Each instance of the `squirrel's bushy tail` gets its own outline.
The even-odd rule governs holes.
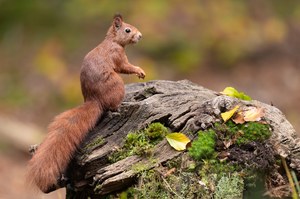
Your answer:
[[[73,109],[66,111],[55,117],[54,121],[48,126],[48,134],[45,139],[41,144],[32,158],[29,162],[28,166],[27,181],[37,185],[43,192],[47,193],[53,188],[54,188],[60,175],[64,172],[68,165],[78,146],[84,138],[90,129],[94,127],[99,117],[103,112],[96,101],[88,101],[82,105]]]

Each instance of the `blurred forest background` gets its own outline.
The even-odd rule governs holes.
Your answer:
[[[143,34],[143,38],[138,45],[127,47],[127,52],[130,62],[143,68],[147,75],[145,81],[157,79],[174,80],[187,79],[213,90],[220,91],[227,86],[232,86],[256,99],[276,106],[282,110],[299,133],[300,130],[300,2],[295,0],[286,1],[278,0],[250,0],[246,1],[230,0],[215,1],[203,0],[182,1],[178,0],[167,1],[157,0],[148,1],[86,0],[52,1],[30,0],[0,0],[0,151],[0,198],[34,198],[24,185],[25,164],[29,157],[26,153],[27,145],[41,142],[40,132],[46,133],[46,126],[58,113],[82,103],[79,79],[80,66],[84,56],[88,52],[102,41],[115,13],[122,13],[125,21],[137,27]],[[36,196],[36,198],[64,198],[63,192],[56,192],[49,196]],[[141,81],[134,76],[124,76],[125,83]]]

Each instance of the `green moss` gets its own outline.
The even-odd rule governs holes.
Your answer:
[[[128,193],[129,192],[125,191],[121,193],[119,198],[122,199],[127,199],[128,197]]]
[[[148,170],[149,166],[142,164],[136,164],[131,169],[137,174],[138,180],[137,184],[122,192],[114,196],[121,198],[138,198],[142,199],[163,198],[211,198],[212,196],[217,199],[222,198],[242,198],[244,188],[253,181],[252,178],[256,175],[254,168],[248,167],[244,165],[218,159],[218,153],[228,150],[253,141],[262,141],[270,137],[271,134],[269,126],[265,124],[250,122],[243,124],[235,124],[231,121],[224,124],[215,123],[213,128],[203,131],[198,131],[198,138],[195,139],[185,155],[179,157],[166,162],[158,168]],[[113,155],[115,161],[119,160],[132,155],[151,155],[153,147],[163,139],[169,130],[160,123],[154,123],[145,129],[137,132],[133,132],[128,134],[121,149]],[[176,171],[166,176],[162,175],[166,173],[176,167]],[[227,148],[224,147],[224,141],[230,141],[231,145]]]
[[[133,190],[131,190],[132,195],[133,195],[140,199],[156,198],[160,198],[164,199],[170,198],[170,196],[164,187],[163,182],[159,173],[158,173],[154,170],[148,170],[150,171],[145,171],[140,173],[139,178],[139,186],[135,186]]]
[[[224,124],[216,123],[215,122],[214,127],[215,131],[225,135],[224,139],[230,139],[235,141],[233,142],[239,145],[246,144],[252,141],[256,141],[260,142],[265,140],[269,138],[271,135],[270,127],[268,124],[264,124],[256,122],[247,122],[243,124],[236,124],[231,121],[229,121]]]
[[[229,198],[234,198],[243,192],[244,186],[244,181],[242,177],[243,170],[239,166],[231,164],[230,162],[221,162],[217,159],[214,158],[198,162],[198,167],[197,165],[198,172],[191,171],[186,167],[182,167],[183,164],[190,160],[185,158],[183,159],[178,157],[169,162],[167,162],[165,166],[161,166],[158,168],[147,170],[146,166],[142,164],[137,164],[131,168],[137,173],[138,183],[132,186],[125,191],[113,195],[109,198],[118,198],[122,197],[130,199],[136,198],[143,199],[153,199],[160,198],[164,199],[175,198],[193,198],[210,199],[214,195],[215,197],[222,198],[222,196]],[[177,167],[176,171],[166,176],[161,174],[167,173],[169,169],[174,168],[173,166]],[[226,190],[228,186],[230,189]]]
[[[163,139],[169,132],[169,131],[165,126],[160,123],[154,123],[150,124],[145,130],[145,133],[148,138],[152,140],[155,139]]]
[[[223,174],[230,173],[240,170],[240,168],[236,165],[231,164],[228,162],[221,162],[217,159],[210,159],[208,160],[203,160],[203,162],[199,165],[200,167],[198,173],[201,178],[205,178],[207,176],[212,174],[216,174],[220,176]]]
[[[207,187],[199,182],[202,180],[199,177],[199,176],[192,172],[183,172],[178,175],[178,182],[174,182],[174,184],[179,182],[180,186],[181,187],[177,187],[177,189],[181,196],[181,198],[196,198],[207,199],[211,199],[211,190],[207,189]]]
[[[84,148],[86,150],[90,150],[97,146],[98,146],[104,143],[104,141],[105,141],[101,135],[98,136],[94,139],[93,140],[91,143],[87,144]]]
[[[251,141],[262,141],[268,139],[271,135],[271,131],[269,130],[269,126],[264,124],[252,122],[250,122],[241,126],[241,132],[244,134],[237,139],[236,143],[239,145],[247,143]]]
[[[102,184],[98,182],[94,189],[94,192],[98,192],[97,191],[102,189]]]
[[[156,144],[158,144],[165,136],[168,132],[169,132],[167,128],[160,123],[151,123],[146,129],[139,131],[129,133],[126,137],[123,147],[115,152],[111,155],[110,154],[109,160],[112,162],[116,162],[120,160],[133,155],[144,156],[151,156],[152,152],[152,150]]]
[[[181,167],[181,163],[182,157],[176,157],[178,158],[174,158],[170,160],[169,160],[163,164],[169,169],[175,168],[179,168]]]
[[[243,198],[244,181],[243,180],[238,173],[234,173],[231,175],[225,175],[221,177],[217,184],[214,196],[215,199],[238,199]]]
[[[210,158],[214,154],[215,150],[214,147],[215,149],[216,140],[215,142],[216,136],[216,134],[214,130],[211,129],[207,131],[199,131],[198,134],[198,138],[192,142],[192,145],[189,149],[189,155],[195,159],[198,160]]]
[[[150,140],[146,137],[144,132],[142,131],[138,131],[140,132],[135,132],[129,133],[126,137],[124,145],[121,149],[119,149],[111,155],[110,154],[109,160],[112,162],[116,162],[130,156],[137,155],[141,156],[144,155],[150,155],[151,153],[151,151],[154,145],[150,143]]]
[[[131,169],[133,172],[138,174],[145,171],[149,168],[148,165],[147,165],[143,163],[137,163],[133,165],[132,165]]]
[[[199,184],[198,180],[199,180],[198,176],[193,173],[187,172],[177,172],[173,174],[166,177],[163,177],[160,172],[154,169],[150,170],[144,171],[139,174],[138,184],[134,186],[127,189],[127,198],[152,199],[163,198],[161,199],[178,198],[198,198],[207,199],[211,197],[209,191]]]
[[[242,195],[244,187],[244,180],[241,176],[247,179],[254,175],[250,168],[245,168],[241,165],[229,162],[222,162],[216,158],[218,150],[223,148],[216,147],[216,142],[221,143],[221,146],[226,141],[230,141],[232,144],[241,145],[254,141],[259,142],[268,139],[271,135],[271,133],[269,125],[255,122],[249,122],[242,124],[236,124],[229,120],[226,124],[215,123],[213,128],[203,131],[198,131],[198,138],[193,141],[191,146],[188,150],[188,154],[196,161],[200,182],[204,184],[209,189],[212,187],[216,187],[215,198],[242,198]]]

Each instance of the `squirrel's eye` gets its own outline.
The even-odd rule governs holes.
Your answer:
[[[131,29],[130,28],[126,28],[125,31],[126,33],[130,33],[131,31]]]

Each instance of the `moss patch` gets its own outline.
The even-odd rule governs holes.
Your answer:
[[[220,190],[217,196],[232,196],[243,193],[244,186],[243,185],[242,177],[237,175],[233,177],[231,174],[235,172],[235,168],[232,164],[223,163],[217,160],[198,161],[197,169],[190,170],[190,165],[195,163],[190,159],[184,159],[190,157],[187,155],[183,155],[183,157],[179,157],[169,162],[154,169],[148,170],[143,169],[144,166],[138,167],[139,172],[137,176],[137,183],[123,192],[114,195],[110,195],[110,198],[118,198],[125,197],[129,199],[137,198],[142,199],[153,199],[160,198],[164,199],[175,198],[194,198],[209,199],[215,195],[215,191],[218,185]],[[228,180],[226,179],[229,178],[228,187],[237,184],[241,186],[235,187],[229,190],[228,194],[224,188],[225,185],[221,186],[220,182]],[[174,172],[170,173],[168,172],[172,169]],[[173,169],[175,165],[178,169]]]
[[[195,171],[196,170],[200,179],[199,182],[214,194],[214,198],[241,198],[244,190],[244,182],[250,183],[253,182],[253,178],[257,175],[257,171],[262,171],[266,172],[273,169],[275,161],[274,153],[272,149],[267,147],[263,142],[271,136],[271,129],[269,125],[255,122],[250,122],[243,124],[236,124],[231,121],[229,121],[224,124],[215,123],[212,128],[198,132],[198,137],[193,141],[191,146],[188,150],[188,154],[196,161]],[[255,151],[259,151],[261,153],[256,153]]]
[[[267,139],[271,136],[271,131],[269,125],[263,124],[261,123],[251,122],[243,124],[236,124],[231,121],[226,122],[228,123],[222,124],[218,123],[214,124],[214,127],[205,131],[198,131],[198,138],[193,141],[191,146],[188,151],[190,156],[196,160],[207,159],[212,158],[213,154],[215,154],[216,150],[216,143],[217,141],[224,145],[225,141],[231,145],[237,144],[240,148],[241,145],[246,145],[252,142],[261,142]]]
[[[192,146],[189,149],[189,155],[195,159],[196,160],[200,160],[205,158],[209,158],[213,155],[215,151],[215,147],[216,141],[215,142],[216,136],[216,134],[214,130],[209,130],[207,131],[199,131],[198,134],[198,138],[192,142]]]
[[[235,124],[230,120],[224,124],[216,123],[214,126],[214,130],[219,133],[218,137],[221,138],[227,139],[227,140],[231,139],[235,144],[241,145],[246,144],[253,141],[260,142],[261,142],[267,139],[271,136],[271,129],[269,125],[267,124],[260,123],[256,122],[249,122],[242,124]],[[224,135],[219,135],[222,134]]]
[[[93,147],[97,147],[104,143],[105,139],[104,141],[104,138],[100,135],[98,136],[94,139],[93,140],[91,143],[87,144],[84,148],[86,150],[91,150],[95,148]]]
[[[261,167],[263,171],[268,171],[273,167],[274,161],[274,152],[263,143],[271,136],[271,130],[269,125],[251,122],[240,125],[229,121],[225,124],[215,123],[212,128],[197,133],[198,137],[192,141],[191,147],[179,157],[171,160],[163,164],[156,168],[149,170],[143,165],[138,164],[131,167],[137,175],[137,183],[121,193],[109,196],[123,198],[167,198],[217,198],[242,198],[244,190],[256,175],[257,168]],[[167,128],[158,123],[153,123],[147,128],[141,131],[129,133],[124,142],[124,146],[118,151],[112,155],[114,162],[132,155],[151,155],[153,147],[163,139],[169,133]],[[259,151],[259,154],[254,151]],[[174,172],[168,173],[172,170]]]
[[[138,178],[138,183],[134,186],[129,188],[121,193],[116,195],[118,197],[126,195],[126,198],[131,199],[135,198],[144,199],[155,199],[159,198],[163,199],[176,198],[198,198],[207,199],[211,198],[209,190],[205,189],[197,180],[198,178],[195,174],[187,172],[177,172],[171,175],[164,177],[161,174],[157,169],[154,169],[142,172],[141,172]]]
[[[165,126],[160,123],[151,123],[146,129],[134,132],[129,133],[126,137],[123,147],[119,149],[111,155],[109,156],[109,160],[113,163],[133,155],[144,156],[151,156],[152,152],[152,150],[156,144],[158,144],[165,136],[169,131]]]

